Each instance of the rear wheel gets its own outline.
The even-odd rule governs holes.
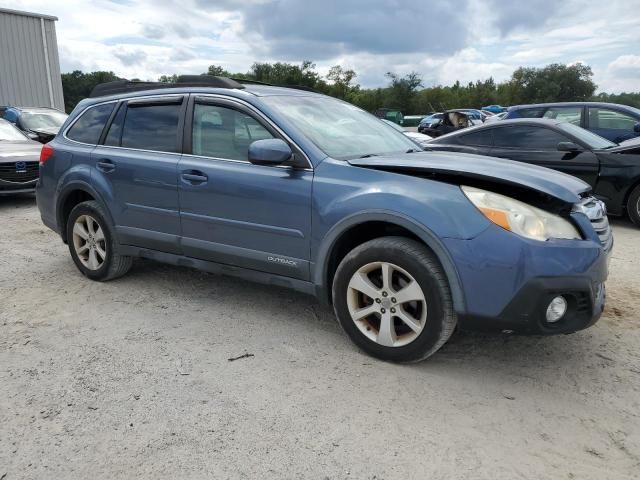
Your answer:
[[[446,277],[438,261],[430,250],[416,241],[401,237],[385,237],[367,242],[357,247],[344,258],[336,272],[333,284],[334,310],[340,323],[354,343],[373,356],[389,361],[406,362],[420,361],[435,353],[450,337],[456,325],[456,320]]]
[[[640,185],[633,190],[628,199],[627,205],[627,209],[628,215],[631,220],[636,226],[640,227]]]
[[[87,277],[93,280],[104,281],[110,280],[123,275],[129,270],[132,264],[132,258],[120,255],[118,245],[114,238],[111,226],[107,220],[103,207],[97,201],[86,201],[75,206],[71,212],[67,224],[67,237],[70,253],[78,269]]]

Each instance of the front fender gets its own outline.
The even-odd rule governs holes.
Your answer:
[[[325,280],[328,275],[329,259],[338,239],[350,229],[366,222],[377,221],[393,224],[404,228],[420,238],[434,253],[443,267],[448,279],[454,305],[456,312],[465,312],[465,301],[461,281],[449,252],[441,241],[432,231],[410,218],[397,213],[381,210],[370,210],[350,215],[343,219],[327,232],[318,249],[313,276],[313,280],[318,292],[318,298],[322,300],[329,299],[328,294],[330,287]]]

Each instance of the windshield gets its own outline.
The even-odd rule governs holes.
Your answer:
[[[29,139],[24,135],[16,128],[11,124],[5,121],[0,120],[0,141],[25,141]]]
[[[561,122],[558,126],[568,133],[572,135],[585,144],[592,150],[597,150],[615,147],[616,144],[587,130],[568,122]]]
[[[406,152],[416,149],[416,144],[402,133],[390,128],[374,116],[350,104],[330,98],[318,97],[274,96],[263,98],[264,102],[273,108],[295,126],[329,157],[343,160],[367,156]]]
[[[60,112],[52,111],[50,112],[23,112],[20,117],[20,121],[23,127],[32,130],[55,128],[60,128],[68,116]]]

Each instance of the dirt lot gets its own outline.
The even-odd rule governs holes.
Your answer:
[[[140,260],[128,276],[107,284],[89,282],[78,273],[60,239],[41,224],[33,198],[0,200],[0,479],[206,478],[421,479],[640,479],[640,233],[624,221],[615,221],[616,246],[611,266],[608,307],[602,320],[590,330],[567,336],[539,338],[458,334],[431,360],[411,367],[382,363],[360,353],[343,334],[329,312],[301,294]],[[227,359],[247,352],[255,356],[231,362]]]

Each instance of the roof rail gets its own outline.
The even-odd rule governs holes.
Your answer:
[[[236,81],[226,77],[213,76],[207,75],[183,75],[178,77],[175,83],[154,82],[146,81],[120,79],[115,81],[99,84],[94,87],[90,95],[91,98],[145,90],[182,87],[205,87],[216,88],[239,89],[245,89],[243,85]]]

